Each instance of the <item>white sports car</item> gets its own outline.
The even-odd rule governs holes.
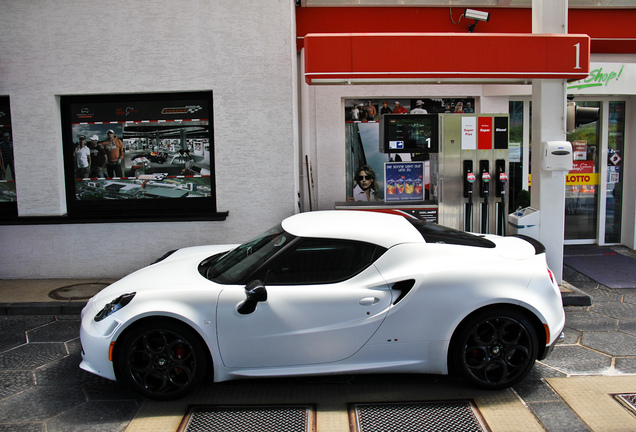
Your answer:
[[[481,388],[498,389],[513,385],[528,375],[536,359],[544,359],[562,334],[565,318],[559,289],[546,263],[544,247],[534,239],[471,234],[405,217],[365,211],[328,211],[297,214],[243,245],[204,246],[181,249],[107,287],[89,301],[81,314],[82,369],[106,378],[124,380],[145,397],[167,400],[184,395],[207,376],[218,382],[238,378],[350,373],[396,373],[457,374]]]

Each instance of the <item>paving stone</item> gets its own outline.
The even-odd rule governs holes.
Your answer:
[[[632,319],[636,318],[636,304],[632,304],[619,302],[595,302],[590,309],[591,312],[613,318],[620,319]]]
[[[47,431],[56,432],[75,432],[79,431],[104,432],[124,431],[130,420],[139,409],[139,405],[133,401],[98,401],[96,402],[88,402],[74,408],[57,417],[46,422]]]
[[[17,422],[15,421],[34,422],[46,421],[85,402],[85,399],[81,391],[78,387],[71,387],[57,385],[53,387],[33,387],[12,397],[0,401],[0,430],[4,430],[2,424]]]
[[[23,345],[13,349],[0,353],[0,370],[5,370],[10,369],[21,370],[32,369],[46,364],[54,360],[59,359],[68,355],[64,343],[42,343],[40,344],[31,344]]]
[[[620,358],[615,358],[615,372],[623,374],[636,374],[636,357],[632,357]]]
[[[19,393],[32,387],[35,385],[34,377],[32,371],[13,371],[9,372],[5,371],[0,371],[0,400],[4,399],[15,394]]]
[[[539,402],[529,403],[529,407],[549,432],[588,432],[590,431],[575,413],[572,412],[563,401]]]
[[[32,330],[27,331],[27,337],[30,342],[65,342],[79,337],[80,321],[70,321],[66,320],[64,321],[56,321],[37,328]]]
[[[609,355],[615,357],[633,355],[636,351],[636,337],[624,333],[616,332],[584,332],[584,333],[581,339],[581,345],[582,345]]]
[[[623,296],[623,302],[632,304],[636,304],[636,289],[621,289],[621,292]]]
[[[19,346],[27,343],[26,332],[31,329],[34,329],[54,321],[54,317],[38,316],[0,316],[0,334],[2,334],[2,338],[0,338],[0,352],[2,352]]]
[[[571,345],[577,344],[580,340],[582,333],[582,332],[571,328],[565,327],[563,331],[565,338],[562,344],[566,344]]]
[[[636,335],[636,319],[632,320],[619,320],[618,330],[622,332],[627,333],[632,335]]]
[[[2,432],[47,432],[44,422],[38,423],[27,423],[5,424],[0,425]]]
[[[527,377],[518,384],[514,386],[514,389],[523,400],[528,403],[532,402],[551,401],[561,401],[561,398],[544,382],[544,378],[561,377],[567,376],[565,374],[549,367],[548,367],[540,362],[537,362]]]
[[[612,357],[599,353],[582,346],[575,345],[573,346],[557,346],[549,357],[541,362],[545,364],[567,374],[603,374],[610,370],[612,362]]]
[[[569,328],[581,331],[616,331],[618,327],[618,319],[612,318],[592,312],[578,311],[568,311],[566,313],[566,327]]]

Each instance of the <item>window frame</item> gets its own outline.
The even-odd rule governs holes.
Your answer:
[[[214,152],[213,91],[192,91],[190,92],[160,93],[68,95],[60,97],[63,148],[64,152],[64,171],[66,191],[67,219],[71,222],[185,221],[208,220],[224,220],[227,216],[227,212],[219,213],[217,209]],[[134,122],[141,125],[148,124],[148,135],[153,123],[159,127],[162,121],[174,123],[187,121],[188,125],[197,123],[204,124],[207,120],[206,131],[199,133],[208,143],[210,169],[209,182],[210,196],[177,198],[105,199],[81,200],[76,197],[75,159],[73,153],[76,140],[73,127],[84,124],[84,120],[89,124],[98,124],[104,129],[104,123],[129,125]],[[189,112],[184,110],[171,118],[168,109],[197,105],[201,105],[200,112]],[[135,113],[129,118],[128,111],[136,110],[136,106],[157,108],[156,112],[147,110],[147,118],[143,118],[145,112]],[[78,112],[78,108],[85,106],[88,112],[85,120]],[[192,119],[200,115],[201,119]],[[100,141],[105,138],[99,135]],[[125,172],[121,179],[126,178]]]

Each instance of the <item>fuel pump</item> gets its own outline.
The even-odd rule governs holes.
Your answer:
[[[507,216],[505,198],[500,195],[509,188],[508,175],[509,147],[508,114],[466,114],[439,114],[440,126],[439,168],[437,179],[439,194],[439,224],[471,232],[496,233],[507,226]]]
[[[505,186],[508,180],[508,177],[505,171],[506,163],[505,159],[498,159],[495,161],[496,173],[496,196],[501,198],[500,204],[498,203],[496,212],[497,216],[496,227],[496,234],[506,236],[506,219],[507,211],[506,209]]]
[[[484,199],[481,205],[481,227],[480,232],[484,234],[489,233],[489,200],[490,184],[491,177],[489,173],[489,160],[479,160],[480,184],[480,196]]]
[[[473,231],[472,217],[473,203],[473,185],[476,180],[475,175],[473,171],[473,160],[464,160],[463,163],[464,193],[464,197],[469,199],[465,205],[464,231],[471,232]]]

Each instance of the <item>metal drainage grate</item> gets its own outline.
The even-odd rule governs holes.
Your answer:
[[[356,426],[358,432],[422,431],[484,432],[488,430],[478,409],[472,401],[442,401],[428,402],[360,404],[353,405]]]
[[[636,414],[636,394],[613,394],[614,398],[625,407],[633,413],[631,414]]]
[[[189,432],[219,432],[236,431],[247,432],[251,431],[258,432],[266,431],[289,432],[311,432],[315,430],[315,409],[311,406],[306,405],[302,406],[193,406],[178,431]]]

